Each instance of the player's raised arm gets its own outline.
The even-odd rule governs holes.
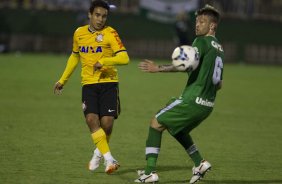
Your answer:
[[[152,73],[161,72],[178,72],[178,71],[172,64],[168,65],[159,65],[155,64],[155,62],[151,60],[145,59],[139,63],[138,67],[141,71],[146,72]]]
[[[146,72],[154,73],[159,72],[159,70],[158,65],[153,62],[155,61],[144,59],[146,60],[141,61],[138,66],[138,67],[141,71]]]

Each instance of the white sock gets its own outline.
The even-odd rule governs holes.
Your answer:
[[[108,161],[113,161],[114,159],[110,152],[108,152],[103,155],[105,160]]]
[[[94,155],[95,154],[100,157],[102,157],[102,155],[98,148],[97,147],[94,151]]]

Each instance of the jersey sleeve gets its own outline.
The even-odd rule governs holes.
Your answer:
[[[103,65],[107,66],[118,65],[125,65],[129,63],[129,57],[126,51],[122,52],[119,52],[114,55],[116,56],[111,57],[103,58],[98,61]]]
[[[126,51],[126,49],[123,44],[116,30],[112,29],[111,28],[109,36],[110,44],[111,48],[116,55],[117,52]]]
[[[200,58],[207,52],[208,48],[207,45],[209,44],[206,44],[206,40],[202,37],[197,37],[194,41],[192,45],[196,50],[198,53]]]
[[[79,48],[77,40],[78,39],[77,35],[77,31],[76,30],[73,36],[73,45],[72,52],[77,53],[79,53]]]
[[[103,65],[109,66],[114,65],[124,65],[129,63],[129,57],[127,53],[126,49],[123,44],[117,32],[117,31],[112,28],[111,28],[109,32],[109,43],[111,48],[113,52],[113,56],[111,57],[105,57],[100,59],[99,62]]]
[[[65,85],[71,75],[77,66],[77,65],[79,61],[79,55],[75,53],[72,53],[69,58],[67,62],[66,68],[65,69],[59,81],[61,84]]]

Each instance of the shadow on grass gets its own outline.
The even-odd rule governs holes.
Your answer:
[[[276,179],[278,180],[273,179],[271,180],[237,180],[233,179],[227,180],[214,180],[204,179],[199,182],[199,183],[208,184],[282,184],[282,179]],[[159,172],[166,172],[180,170],[189,170],[190,172],[190,166],[167,166],[161,165],[163,166],[159,166],[157,170]],[[189,183],[189,180],[185,179],[186,178],[176,180],[164,181],[160,179],[160,181],[159,182],[163,184],[172,184]],[[137,169],[141,169],[143,167],[136,167],[138,168],[128,169],[122,170],[122,169],[118,171],[118,175],[122,176],[122,175],[130,173],[136,173],[136,172]]]
[[[157,172],[167,172],[171,171],[184,170],[189,170],[190,173],[190,171],[189,167],[185,166],[158,166],[157,168]],[[142,167],[135,167],[137,168],[129,169],[121,169],[117,172],[121,175],[123,174],[132,173],[130,172],[136,173],[137,170],[142,169]],[[143,170],[144,168],[146,166],[143,166]]]
[[[199,182],[196,183],[209,184],[281,184],[282,182],[282,180],[202,180]],[[159,181],[163,184],[180,184],[184,183],[186,184],[190,182],[187,180],[174,180],[172,181]]]
[[[203,183],[210,184],[274,184],[278,183],[281,184],[282,182],[282,180],[278,180],[280,179],[276,180],[204,180],[200,181]]]
[[[281,184],[282,182],[282,180],[201,180],[201,181],[197,183],[201,184],[199,183],[206,184]],[[174,180],[172,181],[159,181],[163,184],[172,184],[189,183],[189,181],[187,180]]]

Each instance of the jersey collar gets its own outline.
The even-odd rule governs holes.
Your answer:
[[[97,31],[93,28],[91,28],[90,24],[88,27],[88,31],[93,34],[94,33]]]
[[[88,27],[88,31],[93,34],[93,33],[98,32],[103,30],[108,26],[105,25],[102,29],[98,31],[93,28],[89,25]]]

